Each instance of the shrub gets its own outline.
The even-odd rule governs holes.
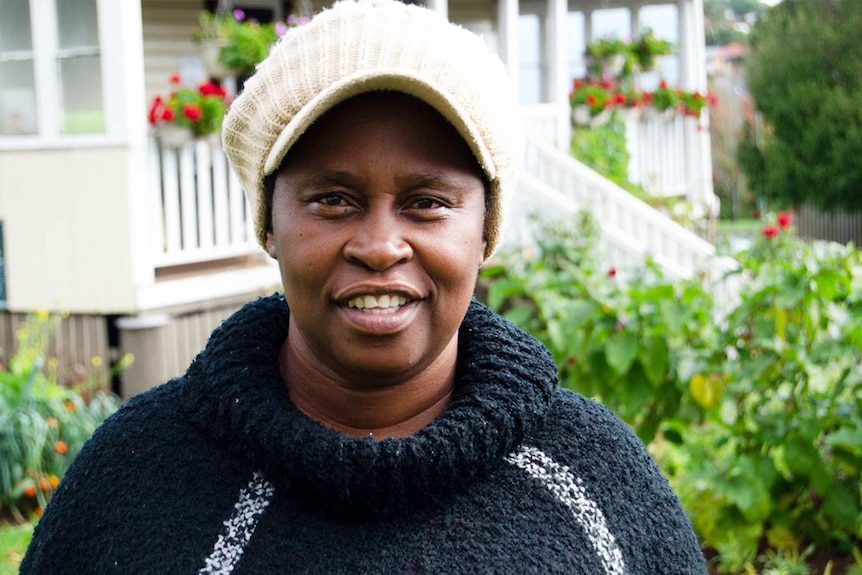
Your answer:
[[[553,353],[564,385],[603,402],[627,421],[651,449],[671,481],[704,544],[719,553],[720,568],[729,573],[804,556],[811,544],[819,554],[845,555],[855,550],[862,536],[862,257],[853,246],[801,242],[792,231],[792,215],[784,212],[767,225],[750,250],[739,255],[740,272],[744,276],[738,302],[720,316],[708,288],[697,281],[672,282],[651,265],[628,275],[607,266],[596,248],[594,223],[586,216],[573,225],[544,226],[535,254],[528,250],[482,272],[488,284],[488,304],[541,339]]]
[[[73,389],[59,385],[56,378],[56,360],[49,360],[46,366],[45,351],[57,320],[44,313],[28,317],[18,332],[18,349],[7,368],[0,369],[0,513],[11,513],[18,521],[33,510],[38,515],[50,499],[71,462],[98,425],[119,406],[117,398],[96,388],[107,374],[101,368],[99,358],[94,358],[94,371],[90,380]],[[122,369],[132,358],[125,358],[116,369]]]

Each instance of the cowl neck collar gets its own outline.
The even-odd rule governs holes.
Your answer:
[[[370,438],[353,438],[324,427],[303,414],[290,400],[279,370],[279,350],[287,335],[289,311],[283,296],[274,295],[246,305],[214,331],[206,348],[190,366],[180,393],[193,421],[235,453],[248,458],[276,484],[301,493],[303,501],[356,512],[383,513],[435,502],[462,488],[497,465],[545,418],[557,383],[556,368],[550,355],[539,343],[474,300],[460,328],[455,388],[451,404],[433,423],[410,437],[376,441]]]

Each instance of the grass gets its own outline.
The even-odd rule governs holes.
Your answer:
[[[34,525],[31,523],[15,524],[7,523],[0,523],[0,575],[16,575],[18,572],[18,568],[31,538]]]

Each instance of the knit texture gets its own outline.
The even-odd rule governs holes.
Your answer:
[[[630,429],[600,405],[557,387],[555,366],[547,351],[536,341],[475,302],[461,326],[454,398],[448,409],[429,426],[410,437],[380,441],[351,438],[325,428],[303,415],[290,401],[279,373],[278,351],[287,334],[289,312],[283,298],[273,296],[250,304],[220,326],[185,376],[132,399],[97,431],[68,472],[42,518],[21,568],[22,575],[102,573],[245,574],[282,573],[331,574],[635,574],[648,575],[705,574],[705,566],[693,530],[664,478]]]
[[[337,104],[361,93],[384,90],[403,92],[431,105],[452,124],[467,143],[490,184],[490,198],[486,229],[486,258],[493,254],[500,238],[503,215],[503,195],[517,184],[516,160],[521,152],[519,107],[503,63],[485,45],[482,38],[450,22],[432,10],[391,0],[344,0],[315,16],[309,24],[288,30],[257,69],[231,107],[223,125],[223,146],[229,161],[244,188],[254,214],[258,241],[265,247],[267,223],[263,183],[265,176],[276,172],[286,154],[313,122]]]

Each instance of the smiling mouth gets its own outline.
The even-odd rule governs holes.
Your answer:
[[[362,295],[354,297],[347,301],[347,308],[356,309],[369,314],[394,314],[410,300],[398,294],[384,294],[380,295]]]

